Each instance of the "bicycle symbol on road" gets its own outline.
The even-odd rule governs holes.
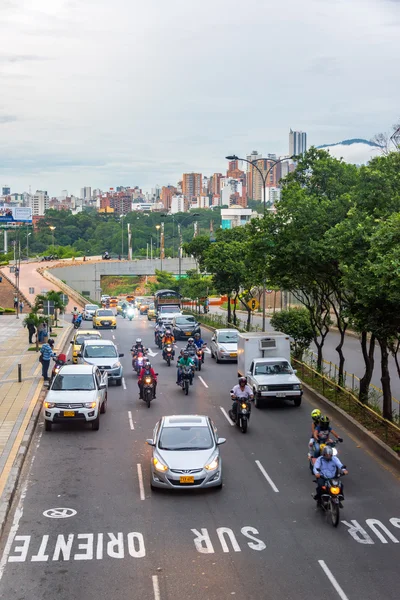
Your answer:
[[[73,509],[69,508],[53,508],[45,511],[43,513],[44,516],[50,518],[54,518],[59,519],[68,518],[76,515],[77,511]]]

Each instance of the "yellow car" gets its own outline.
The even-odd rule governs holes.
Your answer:
[[[88,339],[97,338],[101,338],[101,333],[96,331],[90,330],[80,330],[73,336],[75,337],[71,340],[72,348],[72,361],[74,364],[78,363],[78,353],[79,353],[84,340]]]
[[[116,323],[116,317],[112,309],[101,309],[97,309],[93,317],[93,329],[104,328],[116,329],[117,324]]]
[[[151,303],[149,306],[147,313],[147,316],[148,320],[156,319],[156,312],[154,303]]]

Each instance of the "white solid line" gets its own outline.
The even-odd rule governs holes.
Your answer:
[[[279,492],[278,488],[275,485],[272,480],[267,473],[262,465],[259,460],[255,460],[255,462],[262,473],[270,485],[274,492]]]
[[[220,407],[220,409],[224,415],[231,426],[234,426],[235,424],[230,418],[228,414],[223,407]]]
[[[130,427],[131,430],[134,430],[134,426],[132,416],[132,412],[130,411],[128,411],[128,415]]]
[[[68,356],[70,353],[71,349],[71,345],[70,345],[67,351],[66,355]]]
[[[143,481],[142,468],[140,462],[138,465],[137,463],[138,478],[139,482],[140,494],[140,498],[141,500],[145,500],[145,496],[144,489]]]
[[[205,382],[201,376],[198,376],[199,379],[206,388],[210,387],[205,383]]]
[[[122,379],[122,385],[124,390],[125,390],[127,389],[124,377]]]
[[[324,560],[318,560],[318,562],[328,578],[341,600],[348,600],[348,598],[340,586],[330,570],[327,566]]]
[[[152,577],[153,585],[154,596],[154,600],[161,600],[158,577],[157,575],[153,575]]]
[[[115,336],[116,335],[112,334],[112,337],[115,341]]]

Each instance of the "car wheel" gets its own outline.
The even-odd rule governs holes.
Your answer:
[[[116,380],[116,384],[118,387],[122,385],[122,376],[121,378]]]
[[[97,417],[93,422],[92,420],[92,430],[97,431],[99,430],[100,426],[100,418],[99,413]]]
[[[101,414],[105,414],[107,410],[107,399],[105,399],[102,405],[100,410]]]
[[[216,354],[216,363],[219,364],[221,362],[219,358],[218,359],[218,354]]]
[[[258,396],[255,390],[254,391],[254,404],[257,409],[261,409],[262,407],[262,401]]]
[[[45,431],[49,432],[50,431],[52,430],[52,422],[48,420],[45,420]]]
[[[294,402],[294,406],[297,407],[299,407],[301,404],[302,400],[301,396],[300,398],[295,398]]]
[[[151,480],[150,485],[152,492],[154,492],[158,493],[160,490],[161,489],[153,485],[152,481]]]

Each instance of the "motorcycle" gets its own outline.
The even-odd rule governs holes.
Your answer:
[[[164,334],[160,329],[157,333],[156,344],[159,348],[160,349],[162,349],[162,339]]]
[[[198,370],[201,371],[202,364],[204,363],[204,349],[206,345],[205,343],[202,348],[198,348],[196,353],[197,357]]]
[[[329,440],[327,444],[320,444],[320,455],[321,455],[324,448],[327,445],[331,447],[333,451],[333,456],[337,456],[338,452],[336,448],[336,446],[339,442],[339,440]],[[309,466],[311,472],[313,475],[313,470],[316,459],[314,456],[314,445],[311,450],[310,450],[308,454]]]
[[[242,433],[247,433],[248,423],[250,419],[251,409],[251,402],[249,398],[238,398],[231,393],[231,400],[237,402],[237,408],[236,415],[232,412],[232,408],[229,412],[229,415],[232,421],[241,429]]]
[[[82,322],[82,314],[78,315],[74,321],[74,329],[79,329]]]
[[[171,360],[173,360],[174,356],[174,352],[173,348],[171,344],[166,344],[163,350],[163,357],[169,367],[171,364]]]
[[[139,375],[144,363],[144,354],[140,351],[136,353],[132,352],[132,362],[133,370],[136,371],[137,375]]]
[[[197,353],[197,349],[192,349],[192,348],[187,350],[189,354],[189,356],[193,361],[195,365],[196,370],[201,370],[201,364],[199,367],[199,361]]]
[[[153,377],[149,374],[145,374],[142,385],[143,387],[143,399],[146,403],[148,408],[150,407],[151,400],[153,400],[154,396],[154,382]]]
[[[193,381],[193,374],[192,367],[186,365],[182,367],[181,382],[180,382],[183,392],[184,390],[185,395],[188,395],[189,391],[189,386],[192,385]]]
[[[126,312],[126,316],[128,317],[129,321],[133,321],[132,320],[134,316],[134,309],[132,308],[128,308]]]
[[[344,500],[343,491],[343,487],[340,478],[345,475],[342,470],[338,471],[335,477],[330,479],[325,479],[322,487],[322,491],[320,503],[320,507],[330,516],[333,527],[337,527],[340,521],[340,507],[343,507],[342,502]],[[317,483],[316,478],[313,482]],[[343,466],[343,470],[347,467]]]
[[[63,365],[67,364],[67,356],[62,353],[53,359],[55,364],[54,364],[51,375],[50,384],[50,386],[52,382],[60,370],[60,369]]]

